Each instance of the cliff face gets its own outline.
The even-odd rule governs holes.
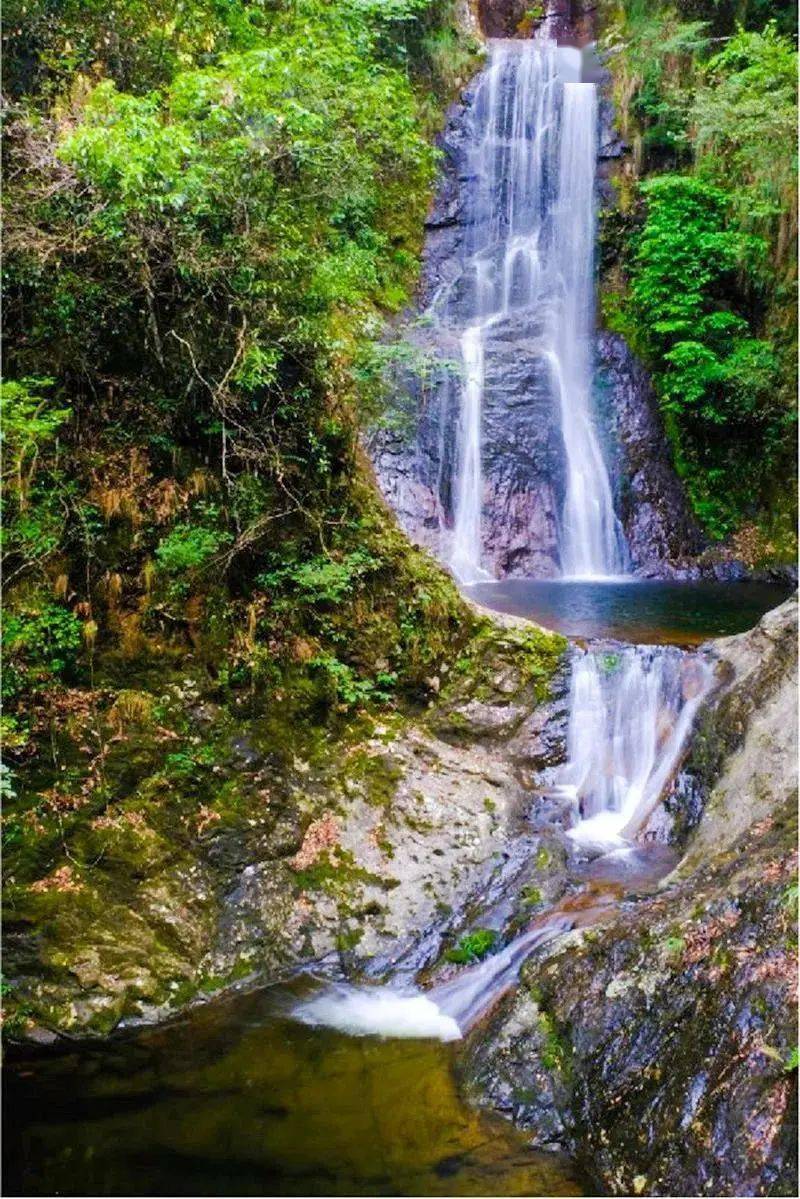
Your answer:
[[[677,577],[692,573],[688,558],[702,551],[704,544],[700,531],[690,514],[682,485],[673,468],[671,454],[648,374],[619,335],[601,331],[597,339],[598,380],[612,414],[618,448],[618,468],[620,479],[620,514],[634,567],[643,577]]]
[[[476,78],[451,110],[439,145],[443,153],[439,187],[427,222],[417,319],[410,323],[406,340],[419,364],[399,372],[394,380],[399,419],[370,438],[370,452],[381,489],[410,538],[445,559],[454,522],[458,464],[458,428],[463,386],[463,368],[459,332],[474,320],[473,274],[468,268],[470,231],[474,222],[475,157],[472,153],[479,82]],[[565,446],[547,358],[538,327],[528,311],[512,309],[485,329],[482,399],[483,561],[495,577],[520,576],[552,577],[560,574],[558,536],[565,491]],[[651,578],[687,574],[689,558],[701,550],[703,541],[688,511],[682,486],[674,473],[657,405],[646,373],[619,336],[599,332],[595,346],[595,408],[611,464],[618,511],[627,537],[635,570]],[[624,149],[614,128],[612,104],[604,98],[600,105],[597,185],[598,203],[605,205],[615,202],[609,175]],[[441,318],[442,297],[446,297],[446,319]],[[564,20],[561,13],[553,13],[550,22]]]
[[[702,721],[689,764],[707,798],[681,864],[653,896],[623,899],[617,917],[601,927],[565,936],[549,953],[527,962],[519,991],[475,1038],[466,1071],[488,1101],[532,1132],[535,1143],[568,1145],[607,1192],[614,1194],[796,1194],[796,809],[795,728],[797,602],[793,599],[769,615],[751,633],[711,644],[719,662],[720,686]]]

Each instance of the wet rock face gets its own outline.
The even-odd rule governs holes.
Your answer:
[[[510,37],[514,35],[527,10],[530,6],[526,0],[478,0],[478,11],[480,27],[486,37]]]
[[[698,723],[684,774],[692,785],[692,803],[683,820],[684,832],[698,825],[681,868],[685,874],[715,852],[733,845],[752,823],[768,818],[780,804],[796,802],[798,783],[798,747],[797,724],[792,715],[796,703],[798,664],[797,640],[798,608],[796,595],[764,616],[757,627],[749,632],[711,642],[708,649],[717,659],[718,691]]]
[[[419,309],[427,315],[408,330],[406,339],[428,365],[423,371],[406,370],[395,379],[397,402],[403,420],[371,436],[369,448],[379,484],[407,535],[446,561],[449,555],[459,465],[457,443],[463,372],[459,333],[474,319],[474,272],[468,265],[476,180],[470,141],[478,81],[474,79],[450,113],[441,141],[443,163],[439,189],[427,222]],[[537,328],[529,313],[512,311],[486,331],[482,422],[483,530],[484,565],[498,578],[517,576],[554,577],[560,573],[558,542],[565,487],[565,449],[547,363],[537,346]],[[647,577],[681,577],[692,572],[685,560],[703,547],[671,463],[670,453],[648,376],[619,336],[600,332],[596,345],[597,414],[612,462],[618,509],[629,541],[634,569]],[[608,171],[624,149],[614,129],[612,104],[601,97],[597,198],[602,205],[614,202]]]
[[[537,6],[530,0],[478,0],[477,6],[480,29],[486,37],[511,37],[519,35],[529,36],[536,26],[546,23],[552,35],[562,40],[573,40],[577,37],[582,40],[590,36],[595,8],[591,0],[546,0]],[[527,17],[533,10],[538,12],[535,18]]]
[[[668,443],[648,375],[619,335],[601,332],[597,338],[599,387],[606,393],[619,446],[620,512],[634,568],[645,577],[679,577],[687,571],[671,564],[686,555],[698,553],[703,547],[702,535],[690,514],[684,490],[673,468]]]
[[[605,1193],[664,1195],[797,1194],[794,1153],[796,1080],[789,1057],[796,1042],[794,915],[786,898],[797,868],[791,845],[795,821],[777,813],[772,823],[752,836],[746,861],[736,855],[655,898],[629,905],[621,923],[558,947],[548,958],[527,963],[518,995],[472,1052],[468,1071],[493,1104],[531,1132],[535,1144],[569,1145]]]
[[[531,575],[550,577],[559,574],[558,527],[564,489],[563,441],[555,419],[547,368],[543,358],[530,348],[529,332],[509,319],[486,343],[483,468],[485,484],[484,510],[488,517],[484,541],[486,558],[496,576]]]
[[[578,1157],[604,1193],[666,1195],[796,1195],[797,893],[796,759],[787,740],[795,737],[797,600],[790,600],[765,618],[751,633],[713,643],[722,678],[693,751],[694,769],[704,762],[710,793],[681,863],[654,895],[628,899],[605,925],[571,933],[525,964],[520,989],[474,1037],[465,1070],[479,1100],[490,1104],[530,1131],[535,1144],[567,1146]]]
[[[87,874],[65,866],[18,890],[6,920],[4,975],[13,988],[13,1006],[4,998],[6,1036],[42,1037],[57,1032],[103,1036],[125,1019],[159,1021],[189,1002],[242,980],[265,985],[305,965],[336,976],[409,977],[433,962],[473,912],[519,892],[523,880],[548,899],[562,885],[564,872],[553,849],[537,858],[547,831],[527,827],[528,778],[558,751],[547,730],[549,716],[564,707],[566,641],[508,617],[494,623],[480,621],[457,659],[428,681],[429,707],[359,713],[334,730],[265,719],[257,710],[232,714],[210,700],[196,705],[190,679],[171,700],[173,717],[185,721],[196,744],[205,730],[212,766],[183,784],[147,774],[132,797],[147,805],[91,821],[80,844],[85,860],[109,861],[110,869]],[[109,779],[147,746],[159,766],[165,755],[160,725],[116,743],[117,758],[105,761]],[[519,740],[525,740],[525,773],[520,769]]]

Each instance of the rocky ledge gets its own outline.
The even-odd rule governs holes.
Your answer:
[[[334,727],[292,727],[282,720],[278,699],[259,717],[220,702],[198,677],[167,686],[159,696],[127,691],[125,713],[112,711],[100,764],[109,798],[100,815],[90,801],[93,775],[77,800],[52,790],[46,802],[64,804],[75,826],[64,844],[50,845],[31,821],[6,875],[4,1002],[7,1035],[45,1040],[61,1035],[105,1035],[122,1022],[162,1020],[179,1008],[234,984],[259,986],[309,966],[331,975],[382,977],[399,971],[413,974],[440,954],[484,901],[523,871],[545,895],[555,859],[537,834],[521,839],[525,801],[524,775],[564,752],[553,713],[563,714],[565,640],[529,625],[500,624],[483,617],[457,659],[428,682],[428,704],[358,711]],[[88,743],[96,727],[94,709],[75,692],[65,751]]]
[[[569,1148],[606,1194],[796,1195],[797,1045],[797,819],[796,772],[797,598],[768,614],[753,632],[709,644],[718,661],[719,687],[702,718],[687,767],[694,784],[684,789],[692,814],[683,825],[684,857],[654,895],[624,897],[615,914],[589,928],[568,934],[526,963],[519,989],[474,1036],[465,1069],[478,1100],[498,1109],[529,1130],[534,1144]]]

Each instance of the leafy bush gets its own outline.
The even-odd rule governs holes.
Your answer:
[[[310,668],[325,679],[328,700],[345,708],[351,708],[371,702],[387,702],[391,697],[392,691],[398,679],[395,672],[380,672],[375,679],[360,677],[352,667],[330,654],[322,654],[309,661]]]
[[[497,939],[497,932],[487,929],[477,929],[472,932],[462,936],[456,946],[447,951],[445,956],[448,961],[460,964],[471,964],[480,960],[493,950]]]
[[[710,532],[721,537],[730,531],[758,493],[775,465],[775,456],[785,442],[791,412],[780,399],[781,365],[771,343],[751,336],[736,273],[762,258],[765,250],[762,240],[729,224],[727,198],[720,189],[694,176],[666,175],[642,184],[648,214],[639,239],[632,270],[629,305],[640,347],[657,370],[656,382],[664,410],[671,419],[668,426],[679,440],[683,469],[689,491]],[[708,486],[712,471],[715,482],[712,490]]]
[[[261,575],[258,581],[265,588],[286,593],[288,602],[295,602],[299,599],[310,604],[337,604],[352,593],[353,588],[368,574],[381,566],[380,559],[364,549],[358,549],[338,560],[331,557],[318,556],[301,563],[288,563]]]
[[[678,465],[696,512],[710,534],[721,539],[740,527],[766,528],[776,507],[793,505],[786,478],[793,475],[796,350],[796,53],[790,37],[796,23],[787,6],[763,0],[727,6],[703,0],[656,1],[622,0],[604,30],[624,134],[634,148],[633,170],[646,178],[640,186],[627,175],[620,180],[623,212],[606,223],[612,257],[603,305],[607,319],[632,339],[651,367]]]
[[[81,644],[81,623],[68,609],[54,603],[44,603],[38,608],[5,615],[3,623],[3,697],[11,700],[23,691],[48,685],[67,676],[74,671]]]
[[[3,563],[7,579],[41,564],[58,546],[64,531],[63,479],[55,464],[53,454],[55,441],[72,414],[68,406],[55,404],[50,397],[54,381],[46,376],[0,382],[0,422],[3,469],[2,473]]]
[[[192,0],[173,14],[167,5],[124,0],[112,7],[66,0],[53,23],[45,1],[12,2],[6,220],[5,304],[8,367],[30,396],[20,412],[35,434],[36,449],[22,449],[24,506],[9,492],[5,532],[13,585],[21,601],[33,585],[92,615],[87,632],[129,659],[147,658],[156,646],[182,651],[188,619],[196,654],[226,684],[296,687],[304,704],[342,708],[393,696],[396,686],[421,690],[453,640],[465,637],[462,607],[450,583],[395,531],[366,481],[356,415],[380,371],[363,366],[378,357],[386,315],[405,303],[415,280],[425,212],[438,158],[429,133],[442,114],[443,87],[468,53],[450,0],[269,0]]]
[[[209,564],[210,560],[233,538],[227,531],[191,524],[182,523],[175,526],[156,548],[155,554],[161,569],[170,574],[179,574],[198,569]]]

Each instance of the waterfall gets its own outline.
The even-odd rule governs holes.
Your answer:
[[[480,445],[481,399],[483,384],[484,357],[483,340],[480,326],[470,326],[464,333],[461,340],[461,350],[465,371],[461,412],[460,465],[457,483],[454,534],[450,561],[455,574],[465,582],[473,582],[490,577],[480,566],[480,524],[482,485]]]
[[[558,784],[574,798],[579,819],[568,835],[583,847],[602,854],[625,847],[644,826],[673,779],[697,711],[712,687],[713,671],[703,654],[668,646],[644,646],[610,643],[575,653],[572,671],[566,765],[559,769]],[[334,984],[294,1008],[295,1017],[309,1024],[326,1024],[354,1034],[456,1039],[473,1026],[516,979],[522,962],[536,948],[573,927],[569,914],[558,911],[516,937],[497,953],[426,992]]]
[[[612,489],[592,411],[595,204],[594,197],[598,117],[595,85],[579,82],[579,56],[576,50],[558,48],[552,40],[541,38],[490,42],[490,64],[479,81],[469,128],[470,154],[465,187],[468,230],[457,297],[444,293],[439,319],[461,322],[462,394],[457,440],[454,518],[449,563],[461,582],[473,583],[490,577],[482,562],[481,514],[484,503],[482,428],[486,336],[513,316],[517,336],[536,349],[546,369],[563,442],[564,495],[559,534],[560,569],[564,577],[604,577],[624,574],[627,562],[626,544],[614,509]]]
[[[595,85],[580,81],[579,54],[542,37],[529,41],[494,41],[489,66],[478,83],[468,130],[470,150],[465,183],[470,228],[456,285],[442,287],[432,307],[433,317],[457,336],[463,367],[449,564],[464,584],[488,578],[483,555],[482,515],[485,499],[482,428],[490,349],[513,356],[523,345],[541,368],[563,443],[563,495],[558,544],[562,577],[595,578],[624,575],[628,562],[627,548],[614,508],[612,486],[593,412],[595,176],[598,118]],[[697,710],[711,687],[711,668],[702,656],[672,647],[606,644],[573,653],[566,764],[558,771],[557,785],[574,800],[577,821],[569,834],[581,848],[605,852],[627,845],[644,826],[674,777]],[[575,917],[556,909],[487,958],[427,992],[335,983],[295,1007],[296,1018],[362,1035],[433,1036],[452,1041],[472,1026],[516,979],[522,960],[536,948],[571,928]],[[513,319],[513,337],[504,335]]]
[[[622,845],[642,827],[660,799],[675,770],[698,709],[711,687],[712,671],[703,656],[667,646],[615,645],[577,653],[572,666],[566,764],[560,772],[559,783],[575,797],[581,819],[569,834],[581,845],[604,849]]]
[[[569,930],[573,923],[568,916],[557,916],[540,926],[521,934],[496,954],[460,972],[450,981],[435,987],[425,994],[413,989],[398,991],[388,987],[371,987],[340,983],[330,984],[313,996],[295,1005],[292,1014],[297,1019],[312,1026],[328,1026],[353,1035],[379,1035],[404,1038],[433,1038],[446,1041],[456,1040],[481,1018],[507,988],[515,983],[521,964],[534,948]]]

